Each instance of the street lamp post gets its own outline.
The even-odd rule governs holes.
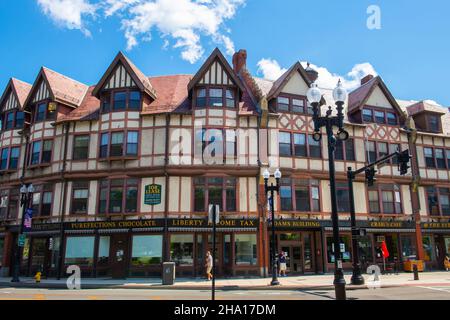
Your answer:
[[[313,109],[314,134],[313,139],[320,142],[321,138],[320,128],[325,127],[326,131],[328,146],[328,155],[330,186],[330,192],[332,215],[334,253],[334,262],[335,266],[334,279],[335,292],[336,300],[345,300],[346,296],[345,287],[346,283],[343,275],[342,264],[342,257],[340,247],[339,222],[338,217],[336,189],[335,174],[335,168],[334,153],[337,139],[343,141],[348,139],[349,134],[345,131],[343,121],[344,120],[343,107],[347,94],[346,90],[342,87],[340,79],[337,86],[333,91],[333,96],[337,109],[337,116],[332,116],[332,107],[329,106],[325,116],[320,116],[319,105],[322,99],[322,95],[317,85],[313,83],[307,93],[307,97]],[[335,136],[333,129],[335,125],[338,129]]]
[[[272,250],[271,248],[272,254],[272,278],[271,285],[278,285],[280,284],[277,277],[277,265],[276,252],[276,248],[275,241],[276,243],[275,227],[274,204],[274,191],[279,192],[279,186],[281,177],[281,173],[279,169],[276,169],[274,176],[276,180],[276,185],[274,186],[272,182],[270,186],[268,186],[268,180],[270,177],[270,172],[266,169],[263,174],[265,186],[265,194],[267,195],[268,192],[270,192],[269,202],[271,214],[272,226],[271,224],[272,238]]]
[[[25,218],[26,211],[29,207],[30,200],[32,197],[34,190],[33,184],[29,184],[22,184],[20,189],[21,197],[20,203],[23,208],[22,211],[21,223],[20,223],[17,242],[17,245],[15,253],[15,262],[13,272],[13,277],[11,282],[20,282],[19,276],[20,274],[20,266],[22,251],[23,246],[18,242],[23,233],[23,229]]]

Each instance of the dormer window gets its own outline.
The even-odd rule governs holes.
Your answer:
[[[289,111],[289,98],[283,97],[278,97],[277,100],[277,106],[279,111]]]
[[[101,101],[101,108],[103,113],[129,110],[140,110],[141,106],[141,92],[136,90],[130,91],[123,91],[105,92],[102,97]]]
[[[9,130],[13,128],[14,124],[14,112],[8,112],[6,116],[5,126],[5,130]]]
[[[305,108],[306,104],[307,105],[306,101],[307,100],[300,97],[291,97],[279,96],[276,100],[277,107],[277,111],[282,112],[286,112],[301,113],[305,114],[306,111],[309,115],[313,113],[312,107]]]
[[[398,119],[397,115],[393,112],[387,111],[385,110],[373,109],[366,107],[362,110],[362,118],[363,122],[369,123],[373,123],[374,122],[378,124],[398,125]]]
[[[229,108],[234,108],[236,105],[235,91],[231,89],[226,89],[214,87],[215,88],[198,88],[196,91],[195,102],[195,106],[200,108],[203,107],[221,107],[225,106]]]
[[[436,115],[428,115],[428,122],[429,130],[432,132],[436,132],[436,133],[440,132],[440,117]]]
[[[36,109],[35,122],[45,121],[54,120],[56,116],[56,109],[54,105],[46,102],[41,103],[37,104]]]
[[[23,127],[24,121],[24,113],[20,111],[11,111],[6,113],[4,119],[5,119],[4,126],[4,130],[19,129]]]

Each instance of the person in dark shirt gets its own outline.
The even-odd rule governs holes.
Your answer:
[[[279,254],[278,258],[279,264],[279,274],[280,278],[282,276],[286,277],[286,268],[287,270],[286,257],[285,252],[281,251]]]

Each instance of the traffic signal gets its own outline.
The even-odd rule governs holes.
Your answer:
[[[407,174],[408,170],[410,167],[408,164],[411,158],[410,153],[409,155],[409,150],[405,150],[400,153],[399,153],[397,157],[398,161],[398,170],[399,170],[401,175],[403,175]]]
[[[375,181],[376,181],[375,175],[377,171],[374,167],[372,167],[365,170],[365,175],[368,186],[373,186]]]

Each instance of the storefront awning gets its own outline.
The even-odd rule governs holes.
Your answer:
[[[422,232],[431,233],[450,233],[450,229],[422,229]]]
[[[68,234],[94,234],[95,232],[96,231],[92,229],[90,229],[85,230],[66,230],[65,233]]]
[[[37,231],[23,232],[27,235],[32,236],[42,236],[55,235],[59,235],[61,231],[55,230],[52,231]]]
[[[165,229],[162,227],[159,227],[155,228],[135,228],[131,229],[133,233],[134,232],[161,232]]]
[[[123,229],[99,229],[98,232],[99,234],[103,234],[118,233],[125,233],[129,232],[129,229],[125,228],[121,228]]]
[[[374,228],[366,228],[367,232],[376,233],[411,233],[415,233],[415,229],[386,229],[378,228],[380,229]]]

